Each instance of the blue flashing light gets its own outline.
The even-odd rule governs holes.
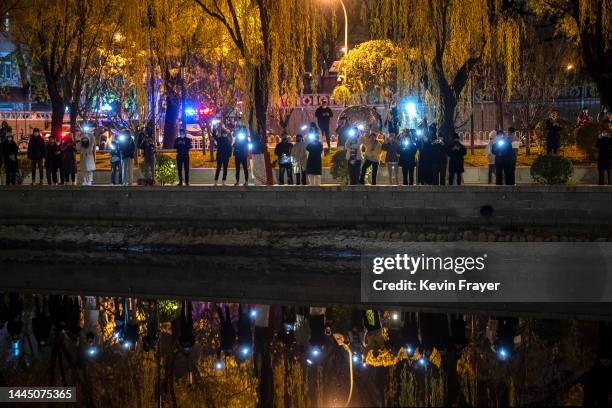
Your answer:
[[[409,118],[412,119],[417,117],[417,107],[416,103],[412,102],[407,102],[405,106],[406,111]]]
[[[500,348],[497,353],[500,360],[504,361],[507,360],[509,356],[509,352],[505,349],[504,348]]]
[[[186,108],[185,111],[186,116],[193,117],[195,116],[197,112],[196,111],[194,108],[188,107],[190,108]]]
[[[111,112],[113,109],[112,105],[111,105],[107,102],[106,102],[101,106],[100,110],[103,112]]]

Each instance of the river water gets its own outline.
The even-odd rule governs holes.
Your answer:
[[[305,253],[251,253],[230,250],[220,254],[147,251],[143,248],[77,250],[64,248],[38,251],[11,249],[0,250],[0,321],[0,386],[74,386],[79,406],[200,406],[223,407],[272,406],[299,407],[322,406],[398,406],[576,404],[598,400],[610,402],[611,326],[597,316],[588,316],[588,307],[580,315],[588,319],[577,319],[567,310],[559,315],[527,305],[360,305],[359,256],[354,252],[320,253],[315,257]]]

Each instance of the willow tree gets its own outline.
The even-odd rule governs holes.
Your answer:
[[[393,38],[404,50],[404,57],[400,63],[399,76],[400,90],[404,92],[420,92],[426,100],[431,98],[436,102],[439,128],[444,138],[451,138],[455,128],[455,116],[458,104],[473,71],[478,64],[489,62],[500,50],[492,39],[503,38],[503,52],[509,55],[515,52],[514,47],[519,45],[517,23],[510,12],[514,5],[512,0],[391,0],[383,2],[371,2],[369,11],[372,30],[371,35],[375,38]],[[512,71],[510,59],[507,73]]]
[[[383,101],[388,102],[397,91],[398,58],[401,50],[391,40],[372,40],[357,45],[348,52],[341,60],[338,68],[339,72],[347,74],[345,82],[353,98],[364,104]]]
[[[47,90],[52,106],[52,133],[56,138],[60,135],[66,106],[70,107],[70,116],[71,130],[75,130],[78,115],[81,110],[83,92],[90,80],[97,72],[91,69],[97,50],[97,45],[106,41],[111,41],[122,17],[123,3],[118,0],[64,0],[51,2],[43,0],[24,0],[14,11],[14,26],[12,30],[14,37],[29,53],[31,61],[39,66],[44,74]]]
[[[612,0],[529,0],[529,6],[535,11],[537,15],[554,23],[558,33],[564,35],[569,39],[575,42],[580,47],[582,59],[585,68],[597,86],[600,94],[601,103],[612,107]]]
[[[240,55],[240,63],[244,73],[243,89],[249,124],[253,132],[259,139],[255,153],[264,153],[265,148],[268,106],[283,95],[298,93],[302,88],[307,49],[311,52],[310,62],[312,66],[312,70],[316,72],[316,52],[319,11],[315,0],[195,0],[205,14],[218,22],[226,31]]]

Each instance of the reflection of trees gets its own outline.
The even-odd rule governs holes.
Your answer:
[[[159,398],[166,407],[235,407],[263,406],[305,407],[344,403],[348,389],[348,363],[345,350],[330,340],[320,364],[304,365],[304,347],[278,335],[278,324],[271,316],[269,328],[255,328],[254,361],[238,362],[232,357],[225,358],[223,370],[214,370],[215,352],[219,346],[218,322],[214,304],[195,302],[193,310],[195,345],[188,355],[179,347],[172,314],[160,317],[159,340],[151,352],[145,352],[140,341],[132,351],[121,348],[113,334],[115,327],[115,303],[111,298],[98,298],[97,341],[98,355],[93,359],[86,354],[85,332],[92,327],[84,298],[78,298],[82,317],[80,337],[76,340],[65,331],[53,330],[48,348],[39,349],[33,340],[30,320],[34,306],[32,296],[25,296],[23,318],[25,325],[21,338],[21,355],[16,359],[9,357],[5,343],[0,343],[0,386],[76,386],[79,403],[86,406],[139,407],[155,406]],[[473,405],[493,405],[558,404],[569,401],[580,402],[585,373],[594,365],[598,324],[570,321],[563,324],[553,321],[521,320],[522,343],[510,361],[500,362],[490,350],[491,343],[485,334],[487,319],[479,316],[466,316],[468,343],[457,359],[451,358],[452,347],[440,346],[441,363],[418,367],[415,358],[393,355],[385,347],[367,368],[355,367],[355,391],[351,403],[365,405],[379,404],[404,406]],[[131,299],[128,303],[139,325],[141,337],[145,335],[153,302]],[[330,314],[334,333],[345,333],[348,314],[335,309]],[[389,327],[389,313],[382,313],[383,327]],[[236,307],[230,306],[235,319]]]

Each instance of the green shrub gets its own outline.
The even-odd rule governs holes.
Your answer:
[[[602,130],[600,125],[595,123],[585,125],[581,126],[575,129],[574,133],[577,147],[586,155],[587,159],[591,160],[595,160],[597,156],[595,145],[598,137]]]
[[[532,165],[530,170],[532,178],[536,183],[550,185],[558,185],[567,184],[573,175],[574,171],[573,165],[570,160],[562,156],[556,155],[540,155],[535,160]]]
[[[333,178],[341,184],[346,184],[348,180],[348,163],[346,159],[346,150],[338,150],[332,158],[330,172]]]
[[[165,155],[158,153],[156,156],[155,179],[156,183],[163,185],[173,184],[177,183],[178,179],[177,172],[177,168],[175,160]]]

